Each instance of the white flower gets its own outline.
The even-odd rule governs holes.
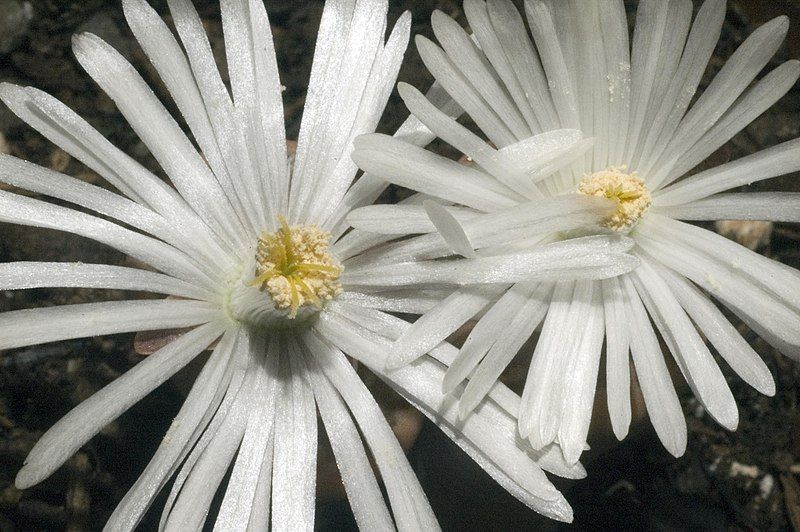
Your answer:
[[[411,17],[404,13],[385,44],[386,0],[331,0],[325,4],[296,156],[288,160],[279,79],[267,15],[260,0],[222,0],[222,13],[232,97],[221,79],[200,19],[189,0],[168,1],[184,49],[145,0],[122,2],[131,29],[158,72],[189,127],[198,151],[134,69],[115,50],[92,34],[75,37],[74,50],[79,62],[110,97],[171,179],[170,187],[115,147],[63,104],[38,90],[2,84],[0,97],[17,115],[114,185],[119,194],[5,155],[0,158],[0,181],[77,206],[72,208],[0,190],[0,221],[71,232],[111,246],[148,265],[150,269],[76,263],[1,263],[0,288],[77,287],[146,291],[172,296],[165,299],[104,302],[0,313],[0,349],[113,333],[182,328],[190,329],[70,412],[39,440],[16,479],[21,489],[42,481],[103,427],[209,347],[218,342],[155,456],[109,520],[108,530],[134,528],[159,491],[175,477],[161,524],[172,530],[202,529],[213,498],[228,470],[232,470],[216,525],[220,529],[298,530],[313,529],[318,412],[330,440],[358,524],[366,530],[438,528],[426,498],[386,420],[348,360],[349,355],[380,374],[390,345],[411,325],[383,311],[422,312],[436,302],[441,291],[395,290],[394,280],[362,258],[369,239],[345,236],[344,217],[352,207],[373,201],[387,183],[367,175],[351,186],[357,170],[349,155],[354,136],[374,130],[396,78],[408,38]],[[519,443],[515,431],[519,397],[498,384],[476,414],[460,422],[455,401],[441,393],[441,378],[458,351],[443,343],[413,365],[383,377],[435,422],[503,486],[531,508],[556,519],[571,520],[571,509],[541,469],[576,479],[584,474],[582,467],[566,464],[556,448],[533,452]],[[566,246],[555,246],[530,257],[554,262],[546,272],[553,276],[575,265],[614,274],[626,260],[613,254],[586,261],[574,257]],[[443,278],[482,275],[497,269],[492,263],[465,267],[444,262],[418,268]],[[413,118],[397,134],[423,145],[434,136]],[[370,464],[370,454],[381,476],[391,507],[387,506]],[[614,247],[600,240],[596,247]]]
[[[474,286],[457,291],[420,319],[395,345],[396,365],[412,360],[480,311],[484,313],[444,378],[446,393],[470,379],[460,399],[462,415],[472,410],[529,336],[541,325],[541,333],[530,367],[520,409],[519,432],[537,448],[557,441],[569,463],[578,459],[585,445],[605,337],[608,407],[614,431],[620,440],[627,434],[631,418],[629,351],[654,428],[671,454],[682,455],[686,445],[686,424],[652,325],[652,319],[687,381],[710,415],[727,428],[737,428],[737,407],[724,377],[700,334],[705,336],[731,368],[760,392],[774,394],[774,382],[765,364],[707,296],[718,299],[772,345],[791,357],[800,357],[800,274],[704,229],[678,221],[718,219],[800,221],[800,196],[781,193],[717,193],[800,169],[800,140],[791,141],[687,178],[686,174],[786,93],[799,77],[800,63],[789,60],[752,85],[786,35],[788,20],[782,16],[762,26],[738,49],[691,108],[690,104],[718,39],[725,14],[724,0],[707,0],[691,23],[692,4],[685,1],[642,0],[631,47],[623,1],[525,2],[533,43],[519,13],[509,0],[469,0],[463,5],[477,44],[453,20],[435,12],[432,25],[442,48],[421,37],[416,44],[435,78],[467,112],[498,150],[487,148],[483,140],[443,114],[410,86],[400,88],[409,109],[440,137],[473,159],[479,169],[458,169],[416,147],[373,134],[357,141],[354,157],[361,167],[389,180],[465,207],[451,210],[461,224],[435,224],[454,250],[464,240],[472,243],[480,256],[496,254],[483,248],[482,227],[515,211],[505,205],[479,205],[470,198],[488,198],[500,188],[517,193],[519,204],[546,196],[571,207],[561,214],[579,226],[574,194],[610,199],[612,208],[594,232],[625,234],[636,242],[633,252],[642,262],[633,272],[611,280]],[[533,164],[523,147],[570,138],[571,146],[557,161]],[[490,244],[512,247],[546,235],[534,227],[518,230],[509,225],[505,238],[495,238]],[[381,224],[382,213],[371,207],[351,215],[357,227],[365,218],[373,228]],[[581,144],[581,135],[595,139],[591,147]],[[406,161],[425,160],[413,168]]]

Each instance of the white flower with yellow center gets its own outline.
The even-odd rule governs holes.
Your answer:
[[[214,349],[153,459],[110,518],[108,530],[133,529],[163,487],[172,486],[161,524],[168,530],[202,530],[216,491],[226,484],[216,527],[232,530],[313,530],[319,414],[331,445],[358,524],[366,530],[424,530],[438,528],[430,507],[384,416],[350,364],[349,356],[381,374],[389,347],[410,325],[383,311],[422,312],[435,303],[440,292],[415,288],[428,275],[454,283],[486,274],[511,282],[531,276],[521,268],[508,270],[493,262],[464,265],[447,260],[377,268],[363,258],[369,239],[343,236],[348,227],[342,220],[352,207],[371,203],[388,184],[367,174],[353,184],[357,168],[349,157],[354,137],[374,130],[395,81],[408,40],[410,16],[404,13],[385,43],[387,0],[331,0],[325,4],[296,153],[287,158],[280,83],[267,14],[261,0],[223,0],[221,6],[231,90],[223,83],[201,21],[189,0],[167,1],[181,44],[145,0],[122,2],[131,29],[166,86],[192,134],[194,145],[130,64],[96,35],[79,35],[74,40],[75,57],[114,102],[169,177],[171,187],[108,142],[104,137],[59,101],[35,89],[2,84],[0,98],[25,121],[104,178],[118,193],[8,156],[0,156],[0,181],[59,200],[59,204],[0,190],[0,221],[76,233],[117,249],[147,265],[147,269],[80,263],[0,263],[0,290],[73,286],[164,293],[171,298],[104,302],[0,313],[0,350],[74,338],[126,332],[189,329],[65,416],[38,441],[15,480],[22,489],[44,480],[102,428],[208,348]],[[574,478],[584,474],[581,467],[566,464],[554,448],[534,453],[515,438],[515,417],[520,399],[502,385],[495,386],[478,414],[459,422],[456,402],[441,393],[441,378],[458,350],[443,344],[408,367],[384,379],[432,419],[503,486],[531,508],[557,519],[570,520],[572,510],[541,469]],[[598,255],[585,261],[560,243],[520,257],[543,265],[535,275],[608,276],[622,272],[631,259],[603,238],[593,240]],[[434,136],[415,119],[409,119],[397,134],[422,145]],[[371,466],[373,462],[384,484],[388,506]]]
[[[395,344],[393,367],[410,362],[478,313],[482,316],[447,372],[443,391],[459,395],[462,415],[473,410],[528,338],[541,326],[520,407],[519,432],[537,448],[558,441],[569,463],[577,460],[585,446],[604,343],[609,413],[616,436],[626,436],[631,419],[629,353],[654,427],[669,452],[680,456],[686,447],[686,425],[651,318],[687,381],[709,414],[728,429],[737,428],[738,410],[731,392],[701,333],[734,371],[763,394],[774,394],[774,383],[766,365],[712,302],[710,296],[727,306],[764,339],[789,356],[800,357],[800,274],[711,232],[678,220],[747,220],[800,221],[800,200],[795,193],[719,193],[742,185],[800,170],[800,141],[794,140],[686,178],[686,174],[784,95],[799,77],[800,63],[788,61],[754,82],[786,35],[788,20],[782,16],[762,26],[741,45],[691,107],[694,95],[717,42],[725,15],[725,0],[706,0],[692,24],[692,2],[685,0],[642,0],[631,47],[623,1],[525,0],[533,41],[519,12],[509,0],[467,0],[464,7],[473,37],[440,12],[433,15],[433,28],[442,48],[420,36],[416,45],[433,76],[465,110],[497,149],[442,113],[411,86],[400,87],[410,111],[440,137],[471,158],[476,167],[460,168],[402,141],[372,134],[357,140],[353,158],[364,169],[394,182],[455,204],[427,210],[449,247],[462,255],[483,257],[541,240],[588,234],[575,195],[607,202],[608,212],[591,232],[625,234],[636,242],[633,252],[642,262],[633,272],[610,280],[548,283],[484,284],[458,290],[424,316]],[[525,209],[525,201],[561,200],[562,224],[578,229],[553,233],[547,217]],[[353,225],[378,232],[392,214],[388,207],[368,207],[351,214]],[[547,223],[523,227],[505,224],[505,235],[486,241],[483,228],[516,213],[519,220],[538,218]],[[517,206],[479,204],[475,199],[492,198],[501,191],[519,198]],[[556,160],[542,159],[540,145],[560,143],[563,154]],[[412,248],[414,239],[393,247]],[[424,221],[425,211],[412,214]]]

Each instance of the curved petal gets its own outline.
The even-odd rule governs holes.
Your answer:
[[[17,475],[15,483],[21,489],[33,486],[50,475],[84,444],[105,426],[174,374],[213,342],[225,330],[220,323],[209,323],[195,329],[147,358],[123,375],[72,410],[42,436],[30,452],[23,467]]]
[[[313,387],[321,417],[340,471],[343,483],[357,523],[361,530],[392,530],[394,525],[371,466],[359,433],[346,404],[333,385],[323,373],[317,359],[326,360],[326,354],[313,351],[315,347],[319,350],[319,346],[312,341],[307,346],[313,353],[305,359],[309,367],[309,380]]]
[[[0,290],[13,290],[39,288],[59,288],[73,287],[144,291],[200,300],[207,300],[213,297],[212,293],[204,288],[196,286],[173,277],[145,270],[101,264],[70,263],[20,262],[0,263]]]
[[[211,322],[219,316],[219,309],[205,302],[165,299],[161,300],[137,300],[79,304],[18,310],[0,313],[0,349],[9,349],[61,340],[127,332],[168,329],[195,326]]]
[[[106,530],[117,532],[134,529],[157,495],[180,464],[200,435],[212,413],[222,399],[220,391],[225,389],[230,381],[234,341],[239,335],[238,331],[227,331],[220,341],[192,387],[181,408],[150,462],[119,504],[115,509],[105,526]]]
[[[654,207],[654,211],[666,217],[682,220],[749,220],[800,223],[800,193],[782,192],[749,192],[745,193],[719,194],[687,203],[662,207]]]

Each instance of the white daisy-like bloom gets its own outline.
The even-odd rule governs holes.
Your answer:
[[[735,400],[704,337],[734,371],[761,393],[772,395],[776,387],[766,365],[712,301],[721,302],[768,342],[790,357],[800,358],[800,274],[686,220],[745,220],[800,221],[800,195],[788,193],[720,193],[754,182],[800,170],[800,141],[794,140],[687,177],[690,171],[783,96],[798,79],[800,63],[790,60],[754,82],[787,34],[788,20],[782,16],[762,26],[741,45],[695,102],[694,96],[720,34],[725,14],[725,0],[706,0],[693,22],[691,0],[642,0],[631,44],[623,1],[525,1],[532,39],[518,10],[507,0],[466,0],[464,8],[473,36],[440,12],[432,17],[439,45],[420,37],[416,44],[429,70],[486,135],[484,140],[439,111],[411,86],[400,87],[408,108],[438,136],[470,157],[477,167],[460,169],[415,146],[374,134],[357,140],[354,158],[363,169],[457,206],[427,208],[441,235],[417,237],[466,255],[495,255],[483,239],[485,225],[514,213],[515,206],[498,211],[465,199],[466,182],[473,197],[488,197],[498,187],[511,188],[527,201],[545,197],[571,205],[575,194],[612,200],[614,209],[593,232],[626,235],[635,241],[633,252],[642,262],[633,272],[609,280],[548,283],[482,284],[461,288],[420,318],[395,344],[392,366],[408,363],[477,314],[480,318],[445,376],[444,391],[459,395],[462,416],[475,408],[526,340],[541,326],[522,397],[517,428],[537,449],[558,441],[568,462],[576,462],[585,446],[604,344],[609,416],[617,438],[626,437],[631,420],[630,357],[654,428],[666,448],[677,457],[685,451],[687,426],[659,344],[656,328],[706,412],[728,429],[735,429],[739,418]],[[521,172],[535,155],[519,148],[556,137],[574,146],[573,153],[566,149],[558,171]],[[351,214],[355,226],[377,231],[393,207],[367,207]],[[513,248],[543,236],[540,231],[508,224],[505,236],[489,243]],[[595,141],[579,155],[582,136]],[[544,236],[556,241],[575,231]],[[521,199],[516,215],[527,215]],[[570,206],[561,215],[576,218]],[[411,168],[409,160],[425,161]]]
[[[261,0],[222,0],[221,7],[231,91],[224,85],[199,16],[189,0],[168,1],[180,43],[145,0],[124,0],[127,21],[193,134],[191,140],[122,55],[97,37],[86,33],[73,39],[77,60],[113,101],[169,177],[170,186],[114,146],[61,102],[36,89],[2,84],[0,98],[22,119],[105,179],[116,192],[7,156],[0,156],[0,182],[58,200],[59,204],[0,190],[0,221],[75,233],[119,250],[147,266],[141,269],[100,264],[23,262],[0,264],[0,290],[77,287],[153,292],[168,298],[104,302],[12,311],[0,314],[0,350],[95,335],[162,330],[177,337],[66,415],[39,440],[16,478],[17,487],[28,488],[49,476],[98,431],[208,348],[213,350],[153,459],[110,518],[107,530],[133,529],[163,486],[173,483],[160,525],[168,530],[195,530],[204,526],[212,499],[229,473],[216,529],[232,530],[312,530],[314,517],[318,415],[327,433],[359,527],[369,530],[425,530],[439,527],[426,498],[384,416],[351,365],[350,357],[381,374],[390,345],[411,325],[385,311],[420,313],[434,305],[441,291],[418,289],[415,279],[431,276],[454,283],[488,275],[506,282],[529,279],[529,268],[507,268],[492,261],[465,265],[443,261],[397,266],[394,276],[357,260],[369,245],[357,235],[345,241],[345,216],[352,207],[371,203],[388,183],[366,175],[353,184],[357,169],[350,157],[354,137],[374,130],[394,84],[408,41],[411,17],[405,12],[385,42],[387,0],[329,0],[324,8],[296,154],[288,158],[279,77],[267,14]],[[555,447],[534,452],[515,436],[519,397],[500,384],[494,387],[475,415],[460,421],[456,401],[441,392],[441,379],[458,350],[443,343],[412,365],[382,378],[436,423],[506,489],[530,507],[554,519],[571,520],[571,509],[542,470],[577,479],[586,474],[580,465],[567,464]],[[631,267],[623,245],[598,237],[588,261],[561,243],[519,256],[540,266],[532,278],[612,277]],[[412,117],[397,133],[410,142],[426,145],[435,136]],[[444,93],[435,94],[447,111],[460,112]],[[382,479],[389,505],[384,499],[371,462]],[[398,281],[398,272],[414,270],[413,275]]]

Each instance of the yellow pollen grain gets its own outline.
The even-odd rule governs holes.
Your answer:
[[[277,309],[289,309],[289,318],[295,318],[300,308],[310,305],[320,309],[324,303],[341,293],[342,289],[339,279],[344,267],[331,255],[329,249],[331,235],[313,225],[294,226],[289,227],[285,219],[280,217],[281,228],[273,233],[264,233],[260,236],[257,249],[255,279],[250,283],[270,295]]]
[[[620,167],[611,167],[599,172],[585,174],[578,187],[578,192],[586,195],[604,197],[615,201],[617,205],[616,211],[602,221],[601,225],[615,231],[627,231],[637,222],[650,206],[652,202],[652,197],[644,181],[638,177],[637,172],[627,173],[625,165]]]

